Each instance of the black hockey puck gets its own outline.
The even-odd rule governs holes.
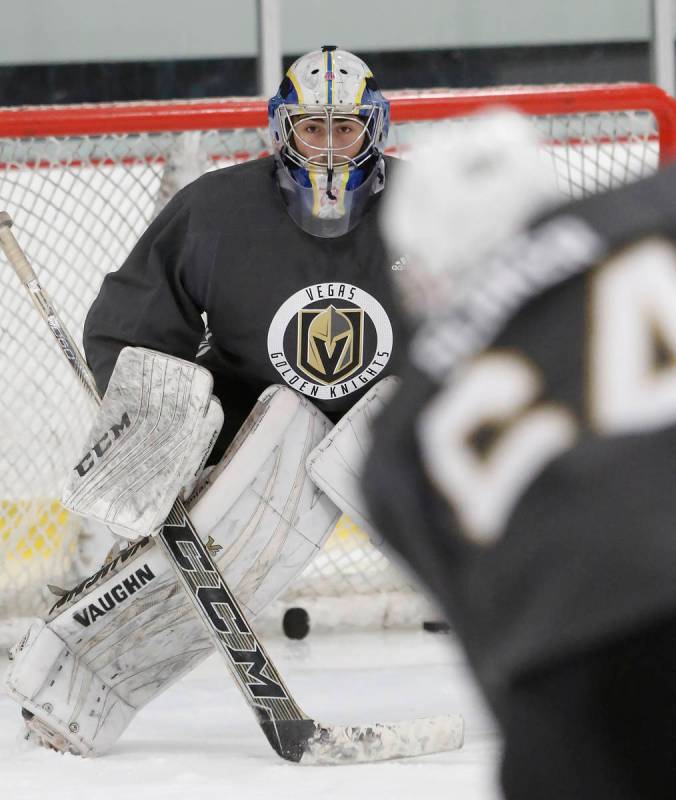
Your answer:
[[[282,624],[285,635],[291,639],[302,639],[306,637],[310,629],[310,618],[308,613],[303,607],[293,607],[288,609],[284,614]]]
[[[423,629],[430,632],[441,633],[446,633],[450,631],[450,626],[447,622],[443,621],[423,621]]]

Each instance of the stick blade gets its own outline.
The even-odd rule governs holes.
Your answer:
[[[295,720],[276,723],[278,735],[286,744],[293,742],[293,747],[284,747],[287,752],[292,751],[295,757],[289,759],[305,765],[333,765],[372,762],[425,755],[454,750],[462,747],[464,734],[464,721],[460,715],[452,714],[399,722],[347,727],[326,725],[310,720]]]

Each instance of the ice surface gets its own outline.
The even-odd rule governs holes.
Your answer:
[[[238,800],[386,800],[435,800],[440,797],[461,800],[497,800],[500,796],[494,781],[500,741],[494,721],[487,712],[470,678],[462,655],[452,636],[415,631],[381,631],[353,633],[311,634],[303,641],[272,639],[265,643],[305,712],[322,721],[343,724],[398,720],[447,712],[460,712],[466,719],[465,745],[462,750],[395,762],[340,767],[305,767],[284,763],[272,752],[218,657],[214,656],[144,709],[109,755],[87,760],[38,749],[22,740],[18,705],[0,692],[0,773],[5,796],[15,800],[108,800],[122,798],[145,800],[204,800],[234,798]]]

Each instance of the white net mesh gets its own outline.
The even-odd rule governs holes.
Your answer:
[[[257,156],[267,151],[267,132],[263,129],[212,130],[206,113],[203,130],[36,137],[5,136],[0,122],[0,206],[14,218],[16,233],[71,334],[79,343],[84,318],[105,273],[118,268],[152,218],[176,190],[203,171]],[[0,618],[43,613],[51,597],[44,584],[69,585],[83,568],[78,557],[82,526],[57,503],[61,485],[90,424],[92,409],[10,269],[0,270],[0,318],[2,322],[2,347],[0,351],[0,424],[3,444],[0,453]],[[572,197],[609,188],[655,171],[660,157],[656,118],[647,107],[633,110],[578,114],[551,114],[533,118],[545,139],[555,165],[562,192]],[[407,621],[422,608],[408,580],[344,517],[323,554],[311,565],[281,604],[320,602],[326,597],[348,598],[363,594],[377,597],[372,621],[378,624]],[[404,152],[419,125],[458,125],[458,119],[435,122],[410,122],[393,126],[389,149]],[[312,616],[330,619],[331,613],[324,609]],[[356,622],[352,608],[340,617]],[[361,622],[370,617],[362,609]]]

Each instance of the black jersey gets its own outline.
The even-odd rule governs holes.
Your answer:
[[[428,323],[414,338],[400,391],[379,420],[364,479],[365,492],[382,535],[406,558],[438,598],[461,635],[484,687],[490,690],[533,668],[538,669],[676,609],[676,493],[673,488],[676,432],[676,166],[640,183],[571,205],[540,220],[468,279],[445,320]]]
[[[391,271],[397,264],[396,254],[389,258],[378,229],[377,216],[381,193],[374,196],[360,223],[348,234],[331,240],[313,237],[296,226],[288,215],[274,177],[274,159],[267,158],[208,173],[178,193],[146,231],[120,270],[107,276],[85,322],[84,348],[100,389],[106,387],[120,349],[126,345],[143,346],[199,362],[214,374],[214,391],[223,404],[226,418],[220,446],[230,440],[264,388],[282,382],[312,399],[335,422],[375,381],[393,371],[397,352],[401,349],[402,325],[391,289]],[[398,168],[397,161],[387,158],[387,171]],[[206,341],[204,315],[209,329]]]

